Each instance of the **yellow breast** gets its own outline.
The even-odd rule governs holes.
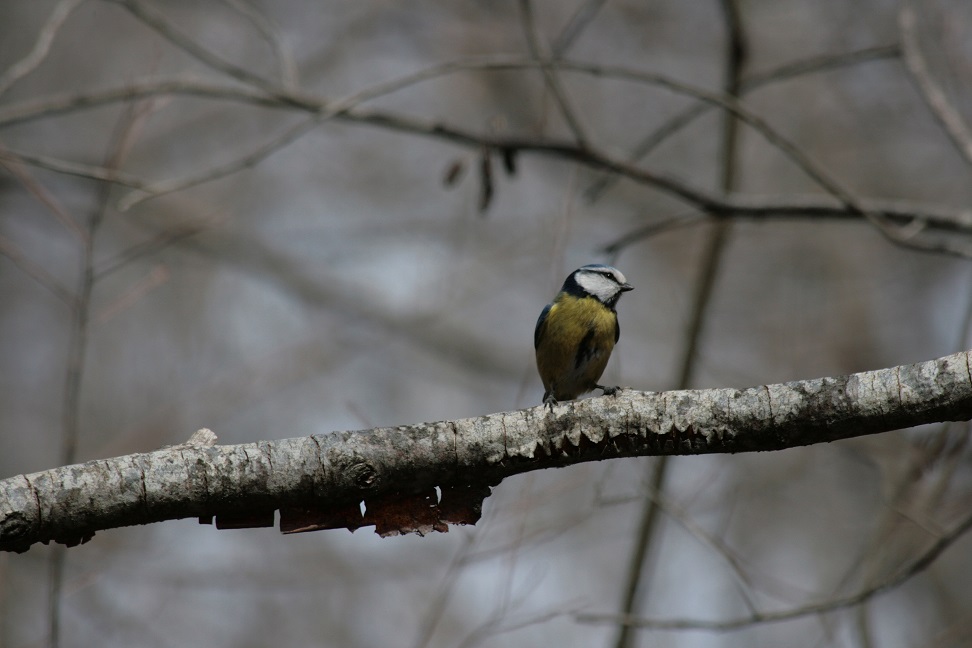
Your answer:
[[[536,354],[538,370],[546,391],[552,393],[557,400],[569,400],[594,389],[603,372],[614,346],[617,327],[617,314],[597,300],[589,297],[580,298],[562,293],[552,305],[539,332]]]

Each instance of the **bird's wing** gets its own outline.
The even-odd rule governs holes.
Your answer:
[[[546,321],[548,315],[551,309],[552,304],[548,304],[542,311],[537,321],[534,336],[534,343],[535,349],[538,347],[541,335],[541,331]]]

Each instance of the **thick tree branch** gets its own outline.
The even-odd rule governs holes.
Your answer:
[[[856,374],[739,389],[728,388],[654,393],[627,390],[620,395],[559,404],[552,413],[541,407],[465,419],[227,446],[209,445],[193,440],[185,445],[18,476],[0,481],[0,550],[25,551],[32,543],[55,541],[71,544],[85,541],[98,530],[193,516],[215,517],[221,526],[272,525],[274,510],[281,509],[282,525],[289,531],[374,525],[381,534],[446,529],[445,522],[474,522],[471,510],[505,477],[528,471],[612,458],[677,454],[682,455],[777,450],[849,438],[940,421],[972,419],[972,350],[931,361]],[[317,521],[302,525],[301,510],[316,509]],[[358,505],[363,501],[368,510],[362,519]],[[443,497],[437,502],[434,487],[441,487]]]

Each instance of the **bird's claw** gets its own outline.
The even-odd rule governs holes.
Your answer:
[[[623,387],[619,386],[608,386],[596,385],[596,388],[602,389],[604,396],[615,396],[623,390]]]
[[[547,406],[552,414],[553,413],[554,407],[558,402],[556,398],[551,394],[549,394],[544,397],[543,401],[543,405]]]

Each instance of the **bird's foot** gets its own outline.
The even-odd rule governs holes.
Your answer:
[[[609,396],[615,396],[624,389],[620,386],[609,386],[595,385],[595,388],[601,389],[604,395]]]
[[[558,402],[556,398],[554,397],[552,393],[549,393],[544,395],[543,401],[543,405],[547,406],[552,414],[554,407]]]

